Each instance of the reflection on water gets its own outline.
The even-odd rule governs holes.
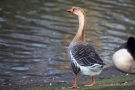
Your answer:
[[[76,17],[66,12],[65,11],[69,8],[76,5],[81,7],[85,10],[87,18],[86,33],[86,40],[94,46],[97,50],[102,58],[107,62],[111,61],[111,57],[115,50],[121,43],[125,42],[128,37],[135,35],[135,17],[134,19],[135,14],[134,12],[135,6],[135,2],[132,0],[101,0],[94,0],[88,1],[82,0],[78,1],[76,0],[72,1],[54,0],[56,1],[44,0],[20,0],[16,1],[12,0],[2,0],[0,4],[0,62],[0,76],[5,77],[15,77],[13,76],[23,77],[37,75],[42,75],[54,73],[63,72],[70,70],[70,66],[67,57],[67,48],[70,42],[76,33],[78,26],[78,21]]]

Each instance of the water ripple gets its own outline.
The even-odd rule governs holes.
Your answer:
[[[67,9],[75,5],[82,7],[85,10],[87,18],[86,33],[86,38],[87,42],[91,43],[97,50],[101,57],[108,62],[111,61],[112,55],[119,46],[126,41],[129,36],[135,36],[135,17],[134,19],[135,14],[134,12],[135,2],[132,0],[92,0],[88,1],[84,0],[78,1],[77,0],[71,1],[62,0],[48,1],[44,0],[40,1],[36,0],[27,1],[29,0],[17,1],[13,2],[13,0],[7,0],[9,1],[4,0],[4,1],[0,3],[0,15],[1,13],[0,20],[0,61],[0,76],[7,77],[13,77],[15,76],[22,77],[43,75],[52,73],[68,71],[70,68],[69,62],[67,56],[67,49],[69,44],[75,35],[77,31],[78,27],[78,22],[77,18],[73,15],[66,12]]]

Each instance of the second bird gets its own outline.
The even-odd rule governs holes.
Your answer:
[[[77,32],[74,38],[71,42],[68,48],[68,53],[71,66],[73,71],[75,75],[74,76],[74,83],[72,87],[69,88],[78,88],[77,84],[76,83],[77,77],[79,73],[86,75],[88,75],[92,76],[92,83],[88,85],[84,85],[87,86],[93,86],[95,83],[94,77],[95,75],[99,75],[100,74],[102,70],[105,65],[97,53],[94,47],[85,41],[85,34],[84,34],[86,21],[85,18],[86,20],[85,14],[83,9],[79,7],[72,7],[72,8],[67,10],[67,12],[71,13],[77,16],[79,21],[79,27]]]

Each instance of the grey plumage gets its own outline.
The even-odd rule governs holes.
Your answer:
[[[82,43],[84,44],[77,44],[70,47],[69,46],[69,51],[68,49],[69,53],[71,51],[72,54],[77,63],[81,66],[88,67],[86,66],[91,66],[95,64],[105,65],[99,56],[94,48],[94,47],[87,43]],[[79,73],[80,70],[78,66],[77,68],[77,64],[74,62],[73,61],[71,58],[72,57],[69,57],[70,59],[71,66],[75,74]]]

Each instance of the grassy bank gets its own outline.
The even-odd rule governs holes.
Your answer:
[[[135,76],[131,75],[128,76],[123,76],[115,77],[108,79],[96,79],[96,83],[95,86],[91,87],[86,87],[83,85],[90,83],[88,82],[78,82],[78,86],[81,88],[75,89],[74,90],[135,90]],[[23,86],[16,90],[73,90],[71,89],[67,88],[72,85],[72,83],[64,82],[56,82],[54,83],[45,83],[41,85],[27,86],[23,87]]]

